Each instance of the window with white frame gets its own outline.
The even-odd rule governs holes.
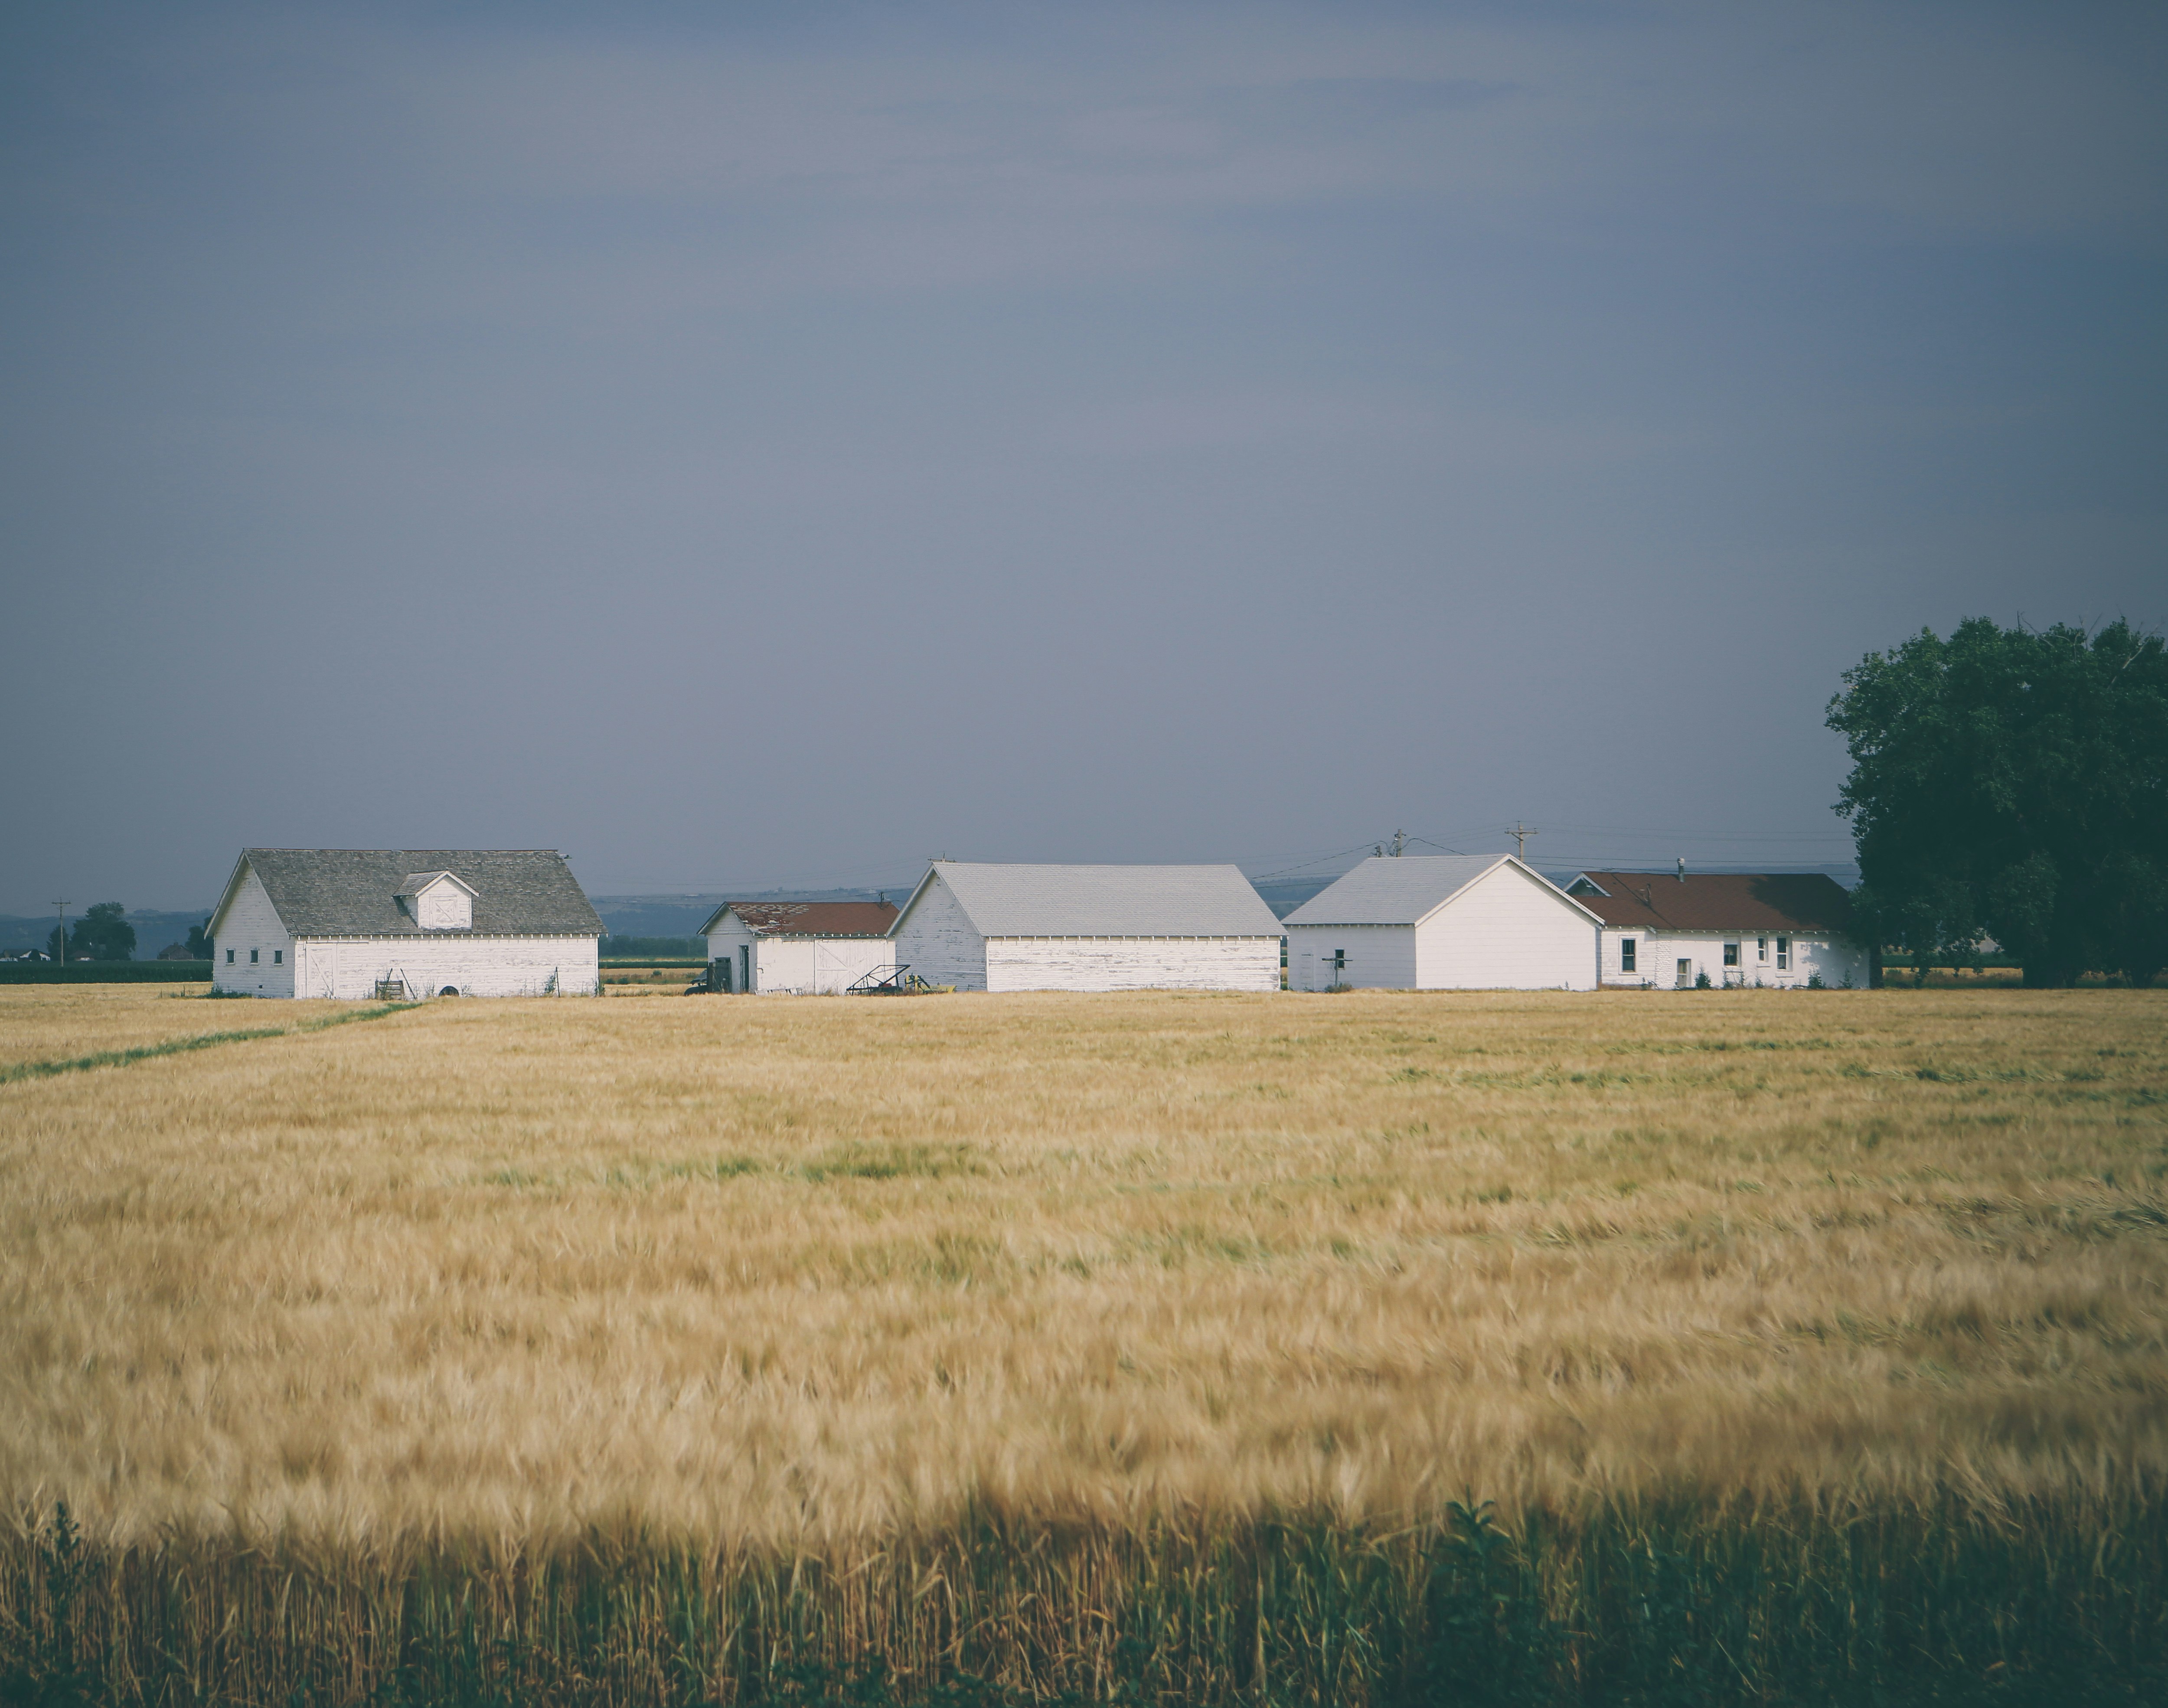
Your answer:
[[[1791,939],[1781,936],[1777,939],[1777,966],[1779,970],[1788,970],[1790,964]]]
[[[1768,959],[1768,940],[1767,936],[1757,938],[1757,961],[1766,963]]]
[[[1620,939],[1621,971],[1631,973],[1637,970],[1637,939],[1629,937]]]
[[[1723,964],[1726,969],[1737,969],[1740,963],[1740,945],[1738,942],[1728,942],[1723,944]]]

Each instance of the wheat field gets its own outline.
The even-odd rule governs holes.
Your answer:
[[[924,1572],[986,1576],[986,1551],[1097,1538],[1100,1604],[1142,1556],[1247,1537],[1252,1626],[1220,1684],[1249,1689],[1267,1668],[1263,1535],[1446,1539],[1483,1499],[1517,1544],[1632,1514],[1777,1514],[1809,1551],[1814,1514],[2012,1535],[2045,1524],[2081,1554],[2161,1515],[2168,1450],[2168,1002],[2149,992],[1528,993],[439,1002],[326,1028],[329,1005],[210,1003],[139,988],[0,991],[0,1066],[269,1027],[282,1034],[0,1083],[0,1486],[17,1518],[19,1637],[60,1502],[101,1560],[284,1558],[391,1573],[417,1558],[539,1559],[632,1546],[696,1562],[710,1600],[784,1565],[887,1583],[848,1627],[906,1670],[978,1653],[1017,1689],[1076,1688],[1103,1641],[1042,1609],[1037,1648],[924,1608]],[[1549,1607],[1586,1556],[1568,1548],[1546,1570]],[[1347,1695],[1346,1656],[1306,1688]]]

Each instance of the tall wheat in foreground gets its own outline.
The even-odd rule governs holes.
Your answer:
[[[1188,1700],[1534,1700],[1751,1695],[2031,1676],[2053,1651],[2068,1688],[2146,1677],[2160,1663],[2168,1455],[2168,1003],[2149,992],[1714,992],[1651,996],[1051,997],[458,1003],[0,1085],[0,1485],[18,1519],[0,1607],[16,1679],[148,1700],[518,1696],[634,1702],[981,1689],[994,1697],[1169,1691]],[[237,1008],[116,990],[86,1046],[219,1030]]]

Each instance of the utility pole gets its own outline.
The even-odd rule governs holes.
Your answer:
[[[1525,843],[1528,837],[1538,834],[1538,830],[1523,826],[1517,820],[1516,825],[1506,833],[1515,837],[1517,843],[1517,858],[1525,862]]]
[[[1392,843],[1392,857],[1398,858],[1403,856],[1406,838],[1406,833],[1403,830],[1395,830]]]
[[[56,907],[58,918],[58,939],[56,964],[65,964],[66,952],[65,909],[70,903],[69,898],[55,898],[51,904]]]

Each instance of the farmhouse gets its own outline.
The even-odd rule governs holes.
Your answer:
[[[1602,980],[1606,986],[1692,987],[1705,975],[1712,985],[1867,987],[1873,980],[1870,955],[1845,934],[1850,918],[1849,896],[1826,874],[1687,873],[1682,865],[1676,873],[1586,871],[1567,886],[1568,893],[1602,918]]]
[[[974,991],[1169,989],[1277,990],[1281,944],[1280,923],[1236,867],[1230,865],[1091,865],[933,863],[890,930],[897,965],[934,984]]]
[[[355,999],[376,996],[592,994],[598,989],[598,944],[603,927],[562,856],[553,850],[248,849],[242,852],[210,921],[215,989],[240,994]]]
[[[841,994],[863,978],[885,978],[895,968],[895,950],[886,935],[899,911],[886,902],[729,902],[719,908],[701,928],[708,945],[710,988],[726,993]]]
[[[1418,989],[1527,988],[1592,990],[1597,978],[1597,916],[1512,855],[1377,856],[1366,859],[1286,918],[1290,987],[1301,992],[1345,987]]]

